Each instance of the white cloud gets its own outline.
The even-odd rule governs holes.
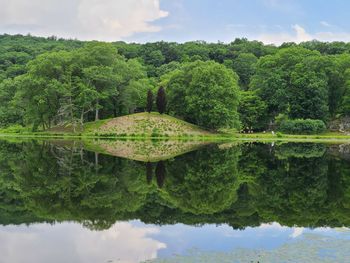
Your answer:
[[[259,228],[265,230],[270,230],[285,231],[292,230],[292,232],[289,236],[292,238],[296,238],[302,235],[304,231],[304,228],[300,227],[294,227],[290,228],[285,226],[283,226],[276,222],[272,222],[274,223],[262,224],[261,224]]]
[[[262,223],[259,227],[259,228],[264,230],[269,229],[273,229],[278,230],[287,229],[287,227],[285,227],[276,222],[271,222],[273,223]]]
[[[10,0],[0,0],[0,32],[5,33],[20,33],[24,34],[28,33],[45,36],[56,35],[60,37],[73,38],[77,38],[85,40],[90,40],[94,39],[108,41],[114,41],[128,37],[136,33],[145,32],[156,32],[161,30],[161,27],[153,25],[152,22],[167,16],[168,12],[161,10],[159,0],[53,0]]]
[[[165,244],[153,239],[148,236],[159,232],[159,229],[154,227],[136,226],[126,222],[118,222],[109,229],[102,231],[91,231],[78,224],[70,223],[56,224],[58,225],[39,224],[28,226],[0,227],[0,262],[25,262],[29,263],[40,262],[75,262],[80,263],[111,262],[134,263],[157,258],[158,249],[166,248]]]
[[[266,33],[258,35],[257,39],[265,43],[271,44],[270,43],[279,45],[283,43],[284,42],[294,42],[299,43],[304,41],[308,41],[313,39],[312,36],[307,33],[304,28],[297,24],[296,24],[292,26],[293,32],[293,33],[286,32],[274,33]]]
[[[290,237],[295,238],[296,238],[302,235],[304,231],[304,228],[298,227],[294,228],[293,227],[293,231],[291,235],[290,236]]]
[[[284,31],[276,33],[267,33],[259,34],[254,38],[268,44],[275,44],[279,45],[285,42],[293,42],[298,43],[306,41],[314,40],[315,39],[321,41],[329,42],[334,41],[339,41],[350,42],[350,33],[346,32],[330,32],[332,31],[317,32],[313,34],[307,32],[302,26],[296,24],[292,26],[293,32],[288,32]]]
[[[319,23],[323,26],[327,27],[331,27],[331,23],[330,25],[329,23],[325,21],[322,21]]]

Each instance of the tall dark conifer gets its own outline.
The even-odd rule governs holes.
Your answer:
[[[148,113],[149,111],[149,114],[152,110],[153,104],[153,93],[151,89],[149,89],[147,95],[147,102],[146,109]]]
[[[163,161],[159,161],[157,164],[155,171],[156,178],[158,187],[161,188],[163,187],[165,178],[166,171],[165,167],[165,163]]]
[[[153,167],[151,162],[147,162],[146,165],[146,175],[147,183],[150,184],[152,180],[153,171]]]
[[[161,114],[165,113],[166,109],[166,105],[167,103],[165,89],[162,87],[160,87],[158,91],[156,101],[158,112]]]

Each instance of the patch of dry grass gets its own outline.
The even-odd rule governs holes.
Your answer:
[[[201,136],[210,135],[211,133],[202,129],[197,126],[167,115],[151,112],[153,113],[139,113],[120,117],[109,120],[96,129],[95,128],[94,132],[104,134],[127,135],[136,135],[148,137],[157,137],[157,135],[164,136]]]

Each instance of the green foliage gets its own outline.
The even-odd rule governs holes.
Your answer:
[[[240,177],[237,168],[237,163],[240,152],[238,148],[232,148],[221,152],[216,146],[212,146],[200,151],[191,154],[180,156],[175,162],[168,165],[168,173],[177,175],[168,178],[165,184],[165,189],[168,193],[163,196],[172,204],[181,207],[182,211],[194,214],[212,214],[227,209],[233,202],[237,200],[237,191],[240,184]],[[196,162],[199,160],[203,160],[204,157],[206,162]]]
[[[277,222],[285,226],[316,227],[348,227],[350,223],[349,217],[350,205],[350,182],[349,177],[350,165],[345,152],[338,151],[338,147],[321,144],[280,144],[210,145],[193,152],[153,164],[134,161],[95,152],[85,151],[78,141],[31,141],[11,143],[0,141],[0,221],[1,225],[46,222],[76,221],[91,229],[98,230],[107,229],[117,221],[139,219],[146,223],[159,224],[173,224],[180,223],[197,225],[206,223],[227,224],[234,228],[241,229],[250,226],[258,226],[265,222]]]
[[[237,110],[239,101],[238,76],[233,72],[222,65],[211,61],[209,62],[196,61],[196,62],[186,64],[179,70],[170,75],[167,88],[169,100],[169,110],[178,116],[182,117],[186,120],[206,128],[213,129],[237,127],[238,121],[238,115]]]
[[[242,125],[243,130],[262,130],[265,128],[267,120],[266,110],[267,106],[265,102],[258,96],[257,96],[255,92],[251,91],[244,91],[246,92],[241,92],[241,96],[240,100],[239,109],[240,118]]]
[[[26,133],[30,132],[30,129],[27,128],[17,124],[13,125],[12,125],[2,129],[0,129],[1,134],[2,133]]]
[[[315,134],[322,133],[326,131],[326,127],[325,123],[321,120],[305,119],[297,119],[293,120],[287,120],[282,122],[279,127],[279,130],[285,133],[296,134]]]
[[[276,135],[279,139],[280,138],[284,136],[283,135],[281,132],[277,132]]]
[[[164,86],[167,90],[170,103],[168,107],[170,113],[207,128],[213,129],[239,127],[238,118],[242,121],[243,126],[259,130],[264,130],[270,128],[280,113],[291,119],[319,119],[327,122],[339,115],[350,116],[350,44],[341,42],[327,43],[316,41],[304,42],[300,44],[285,43],[278,47],[244,39],[236,39],[230,43],[207,43],[203,41],[194,41],[180,44],[164,41],[142,44],[119,42],[112,43],[90,42],[16,35],[0,35],[0,127],[5,127],[15,124],[30,126],[34,129],[47,129],[53,126],[71,124],[78,130],[88,121],[125,115],[137,111],[144,111],[148,89],[156,93],[155,87]],[[238,87],[243,91],[241,101],[238,108]]]
[[[154,100],[153,98],[153,94],[152,90],[149,89],[147,93],[147,100],[146,109],[148,113],[149,111],[149,114],[152,110]]]
[[[261,58],[257,64],[256,74],[252,77],[251,88],[257,91],[259,95],[267,104],[267,111],[270,116],[271,120],[280,113],[287,114],[289,118],[319,119],[326,120],[330,114],[329,99],[329,87],[333,87],[331,84],[331,79],[330,68],[334,67],[329,59],[317,52],[308,50],[300,47],[292,47],[279,50],[275,55]]]
[[[275,154],[279,159],[298,158],[319,158],[324,156],[326,152],[326,148],[327,148],[324,144],[308,143],[289,143],[287,144],[283,144],[276,147]]]
[[[343,96],[341,98],[340,102],[339,113],[346,116],[350,116],[350,66],[349,64],[349,68],[345,70],[344,74],[344,78],[345,84],[342,92]],[[350,55],[348,61],[350,62]]]
[[[247,89],[249,85],[250,79],[255,73],[255,66],[258,60],[258,59],[254,54],[250,53],[240,53],[237,58],[233,60],[233,64],[232,66],[234,71],[238,74],[241,87],[244,89]]]
[[[141,65],[135,60],[126,61],[118,55],[111,44],[97,43],[92,42],[82,48],[70,52],[62,51],[42,54],[28,64],[28,72],[12,81],[16,86],[16,92],[13,96],[13,103],[24,112],[24,123],[33,124],[35,129],[42,124],[44,129],[62,123],[68,122],[74,125],[78,122],[82,125],[85,120],[92,119],[91,112],[95,112],[94,120],[98,120],[101,112],[110,115],[125,108],[129,110],[144,104],[143,97],[137,95],[145,93],[145,86],[149,85]]]

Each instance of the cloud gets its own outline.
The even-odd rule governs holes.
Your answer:
[[[284,226],[276,222],[272,222],[274,223],[265,224],[261,224],[259,228],[265,230],[269,230],[269,231],[273,230],[278,231],[287,231],[291,230],[292,232],[289,236],[289,237],[294,238],[296,238],[300,236],[304,233],[304,228],[300,227],[292,227],[292,228]]]
[[[135,226],[130,223],[124,222],[118,222],[109,229],[102,231],[91,231],[82,227],[81,225],[72,223],[64,223],[55,225],[43,224],[38,224],[27,227],[26,226],[0,227],[0,253],[1,257],[0,262],[26,262],[30,263],[39,262],[50,262],[54,263],[63,262],[92,262],[110,262],[133,263],[144,261],[156,258],[159,250],[166,247],[166,245],[147,236],[159,233],[159,229],[155,227]]]
[[[346,42],[350,41],[350,33],[341,31],[336,32],[326,31],[317,32],[312,34],[307,32],[302,26],[296,24],[292,26],[293,32],[288,32],[284,31],[275,33],[266,33],[258,34],[254,38],[263,42],[267,44],[274,44],[279,45],[285,42],[293,42],[298,43],[313,40],[317,40],[327,42],[338,41],[342,41]]]
[[[322,21],[319,23],[323,26],[327,27],[331,27],[331,23],[330,25],[329,23],[325,21]]]
[[[296,238],[302,235],[304,231],[304,228],[298,227],[294,228],[293,227],[293,231],[291,235],[290,236],[290,237],[295,238]]]
[[[313,39],[311,35],[306,32],[304,28],[297,24],[296,24],[292,26],[293,32],[293,33],[286,32],[274,33],[264,33],[257,36],[257,39],[265,43],[270,44],[277,44],[277,45],[281,44],[285,42],[294,42],[298,43],[306,41],[309,41]]]
[[[10,0],[0,0],[0,32],[5,33],[20,33],[24,34],[29,33],[36,35],[47,36],[56,35],[60,37],[71,38],[76,38],[84,40],[95,40],[112,41],[119,40],[141,32],[159,32],[162,28],[151,23],[157,20],[168,16],[168,12],[161,10],[159,0],[56,0]]]

